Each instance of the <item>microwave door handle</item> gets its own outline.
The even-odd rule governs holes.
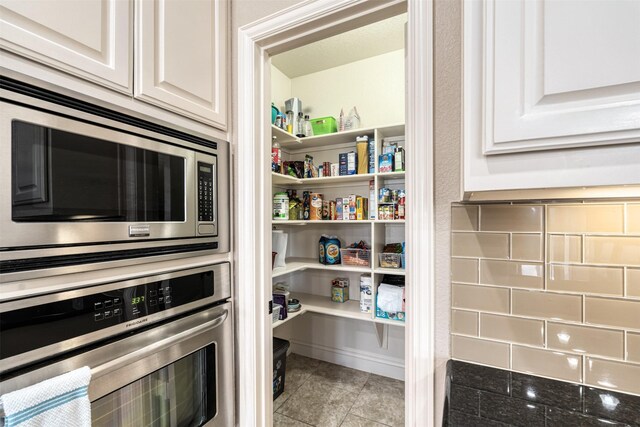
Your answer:
[[[213,319],[195,327],[178,333],[170,337],[132,352],[91,369],[92,379],[89,388],[89,393],[92,401],[116,390],[99,391],[95,390],[95,381],[105,376],[109,376],[106,382],[126,385],[131,382],[132,374],[124,368],[153,355],[165,349],[180,343],[188,339],[192,336],[212,330],[223,324],[229,315],[229,310],[225,310],[220,315]],[[120,381],[118,377],[113,378],[112,374],[116,373],[121,369],[121,375],[125,375],[128,377]],[[140,378],[160,368],[161,367],[150,367],[150,372],[139,375],[133,375],[133,377]],[[174,359],[177,360],[188,354],[180,354]]]

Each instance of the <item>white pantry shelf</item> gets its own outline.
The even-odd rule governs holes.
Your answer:
[[[322,296],[305,293],[291,293],[291,298],[295,298],[299,300],[301,304],[301,308],[298,312],[290,313],[286,319],[277,321],[272,324],[272,328],[276,328],[302,314],[310,312],[376,323],[388,324],[388,325],[404,327],[404,322],[383,319],[375,317],[373,313],[364,313],[360,311],[360,304],[359,300],[349,300],[343,303],[332,302],[331,297],[326,296]]]
[[[299,271],[309,269],[333,271],[355,272],[366,273],[371,273],[371,267],[361,267],[338,264],[339,265],[325,265],[318,262],[317,259],[309,258],[287,258],[285,262],[286,267],[275,268],[272,273],[273,278]]]

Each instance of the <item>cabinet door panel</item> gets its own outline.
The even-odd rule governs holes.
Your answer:
[[[127,0],[68,0],[61,2],[38,0],[1,0],[0,5],[0,41],[2,48],[80,77],[126,93],[132,94],[132,3]]]
[[[220,128],[226,129],[226,48],[227,2],[222,0],[141,0],[136,3],[137,7],[137,43],[135,96],[145,101]]]
[[[624,0],[595,0],[575,2],[542,0],[485,0],[480,35],[483,39],[484,66],[482,70],[483,104],[484,113],[482,138],[485,155],[596,145],[615,144],[638,141],[640,137],[640,23],[640,2]]]

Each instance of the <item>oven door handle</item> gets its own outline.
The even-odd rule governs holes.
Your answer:
[[[223,324],[229,316],[229,311],[225,309],[220,315],[195,327],[182,331],[133,351],[128,354],[111,360],[95,367],[91,367],[92,377],[89,388],[89,395],[92,402],[130,383],[136,379],[141,378],[202,348],[215,340],[209,332]]]

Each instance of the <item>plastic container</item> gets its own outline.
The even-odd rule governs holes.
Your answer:
[[[280,316],[280,312],[282,308],[282,306],[278,304],[273,304],[272,307],[272,323],[274,323],[278,321]]]
[[[288,341],[273,337],[273,401],[283,393],[285,386],[286,358],[286,354],[290,344]]]
[[[379,266],[382,268],[402,268],[402,253],[379,253]]]
[[[279,192],[274,194],[273,201],[273,220],[289,220],[289,200],[288,196],[286,192]]]
[[[336,119],[333,117],[323,117],[319,118],[310,119],[314,137],[315,136],[337,132],[337,128]]]
[[[342,265],[365,267],[370,267],[370,250],[366,249],[349,248],[345,248],[341,250]]]

